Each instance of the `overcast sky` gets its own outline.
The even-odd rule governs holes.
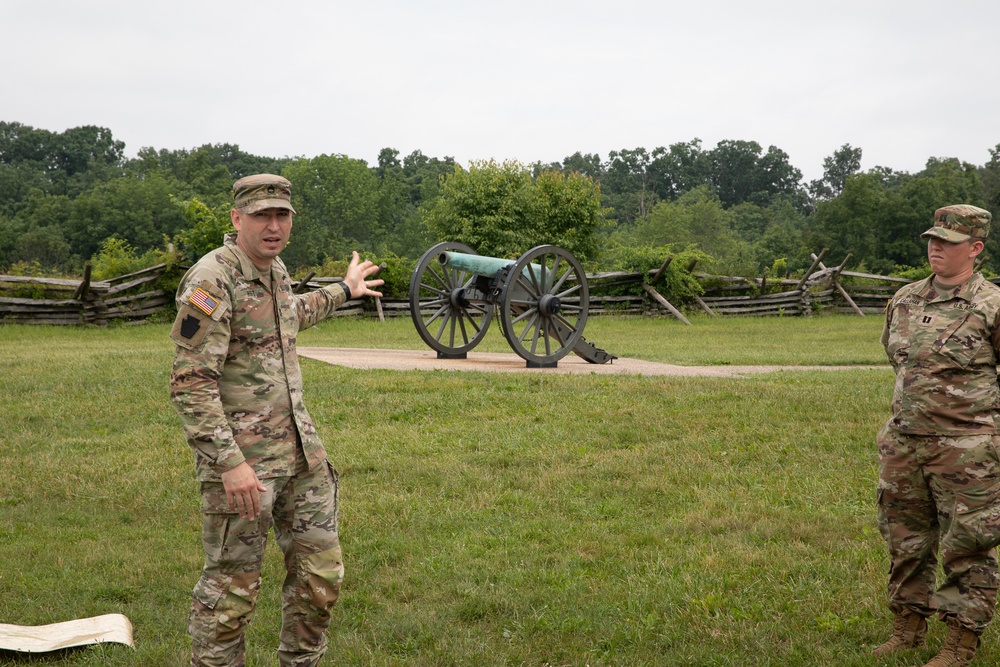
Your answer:
[[[131,157],[142,147],[189,149],[208,143],[233,143],[249,153],[275,157],[341,153],[374,164],[382,147],[459,160],[559,161],[577,151],[608,157],[609,150],[657,147],[699,139],[707,150],[723,139],[750,140],[784,150],[807,181],[822,176],[822,160],[846,142],[863,150],[862,169],[882,166],[915,173],[932,157],[954,157],[981,166],[1000,142],[1000,75],[997,56],[1000,1],[994,0],[703,0],[667,1],[288,0],[284,2],[213,0],[0,0],[2,79],[0,83],[0,119],[58,132],[86,124],[109,128]]]

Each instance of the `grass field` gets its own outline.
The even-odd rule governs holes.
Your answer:
[[[889,369],[818,372],[782,372],[739,379],[372,371],[354,371],[303,359],[307,403],[342,479],[341,533],[347,576],[334,617],[326,665],[874,665],[868,650],[885,636],[891,619],[883,604],[887,559],[874,520],[875,432],[887,415],[892,380]],[[190,455],[166,391],[172,352],[165,325],[103,329],[0,326],[0,393],[3,397],[0,464],[0,622],[30,626],[107,613],[125,613],[135,625],[136,650],[112,644],[31,657],[0,651],[0,665],[186,665],[189,644],[185,632],[189,594],[201,566],[197,489]],[[587,338],[617,355],[682,364],[883,364],[879,318],[827,317],[804,319],[696,319],[690,328],[670,320],[594,318],[587,326]],[[301,335],[302,345],[350,347],[423,347],[409,322],[329,321]],[[264,589],[249,640],[249,665],[274,665],[279,616],[280,555],[272,543],[265,565]],[[944,634],[935,623],[929,648],[880,665],[917,665],[932,654]],[[992,629],[980,654],[984,666],[1000,657]],[[492,332],[482,350],[510,351]]]

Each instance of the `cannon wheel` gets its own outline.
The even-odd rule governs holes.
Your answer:
[[[460,270],[446,268],[438,263],[438,254],[447,251],[476,254],[472,249],[462,243],[444,242],[432,247],[423,254],[412,275],[409,295],[411,317],[419,334],[428,346],[437,351],[440,358],[465,358],[467,352],[475,347],[485,335],[493,315],[494,306],[480,301],[470,301],[464,297],[477,278],[476,274]]]
[[[527,361],[528,366],[551,367],[575,347],[582,336],[588,315],[589,292],[585,273],[576,258],[566,250],[552,245],[543,245],[532,249],[520,257],[509,271],[503,290],[499,314],[504,335],[515,352]]]

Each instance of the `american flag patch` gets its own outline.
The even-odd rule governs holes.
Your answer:
[[[209,295],[206,291],[198,287],[189,299],[189,304],[190,303],[201,310],[208,315],[211,315],[218,306],[218,301]]]

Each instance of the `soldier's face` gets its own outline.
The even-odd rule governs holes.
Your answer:
[[[258,269],[263,270],[269,269],[272,259],[278,256],[288,242],[292,225],[292,212],[281,208],[269,208],[250,214],[243,214],[234,208],[231,213],[232,221],[238,234],[237,244],[250,258]]]
[[[941,278],[947,278],[959,276],[972,271],[975,258],[983,249],[982,241],[968,241],[957,243],[952,243],[932,236],[928,241],[928,258],[932,271]]]

